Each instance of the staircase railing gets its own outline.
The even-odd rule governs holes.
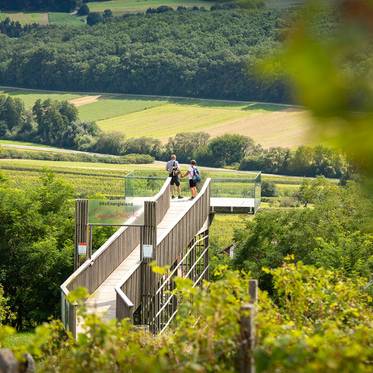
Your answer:
[[[208,230],[208,222],[210,211],[210,185],[211,179],[207,179],[200,192],[187,211],[163,239],[157,242],[155,257],[158,266],[173,265],[178,265],[178,260],[185,257],[188,250],[192,244],[192,251],[193,255],[190,259],[190,266],[192,271],[196,271],[196,267],[201,258],[193,249],[193,245],[197,235]],[[160,276],[157,276],[152,282],[152,288],[148,288],[143,294],[142,305],[142,319],[143,323],[149,325],[151,332],[158,333],[165,324],[164,320],[169,320],[175,309],[169,314],[170,310],[164,311],[167,306],[164,306],[164,291],[161,291],[167,286],[174,286],[172,281],[168,281]],[[205,261],[204,267],[208,266],[207,250],[203,253]],[[204,239],[206,250],[208,246],[208,234]],[[177,306],[174,301],[168,308]],[[161,286],[165,280],[168,285]],[[174,290],[167,287],[167,291]],[[187,263],[184,258],[184,265]],[[159,311],[163,307],[162,312]]]
[[[156,292],[154,296],[154,301],[158,310],[150,323],[150,329],[162,333],[170,324],[176,315],[177,311],[177,298],[173,291],[175,290],[175,284],[174,279],[176,276],[186,278],[190,278],[193,282],[193,287],[197,286],[203,279],[207,279],[209,266],[208,261],[208,252],[209,248],[208,241],[208,231],[206,230],[199,235],[194,241],[181,260],[177,264],[175,268],[171,271]]]

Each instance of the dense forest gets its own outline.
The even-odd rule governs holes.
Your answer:
[[[277,47],[281,38],[283,20],[279,12],[267,10],[252,11],[242,10],[197,11],[187,10],[153,14],[141,14],[118,17],[91,27],[50,26],[25,32],[17,39],[0,34],[0,83],[6,85],[65,90],[118,92],[231,99],[245,99],[284,102],[290,99],[285,83],[280,77],[268,79],[258,77],[254,66],[259,59]]]
[[[0,10],[23,11],[46,11],[69,12],[75,10],[82,2],[82,0],[0,0]]]

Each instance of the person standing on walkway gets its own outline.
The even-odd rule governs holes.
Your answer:
[[[188,170],[183,176],[184,177],[188,176],[189,181],[189,185],[191,192],[191,198],[189,199],[193,199],[196,197],[197,193],[197,185],[201,180],[200,174],[196,164],[196,160],[192,160],[190,166]]]
[[[181,190],[180,179],[179,177],[181,172],[180,171],[179,163],[176,159],[176,155],[172,154],[169,161],[168,161],[166,165],[166,169],[169,174],[169,177],[171,177],[171,187],[172,197],[174,200],[175,196],[175,190],[179,199],[180,199],[184,198],[181,196]]]

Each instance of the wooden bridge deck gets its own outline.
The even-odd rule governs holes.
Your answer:
[[[236,214],[245,213],[255,213],[255,198],[241,198],[219,197],[210,197],[210,208],[211,212],[222,213],[238,213]],[[149,197],[136,197],[129,199],[136,205],[143,205],[144,201],[149,200]],[[184,199],[179,201],[186,201],[185,197]]]
[[[126,273],[130,273],[134,267],[140,263],[140,245],[138,245],[126,259],[121,263],[118,266],[97,289],[89,298],[86,303],[87,311],[89,313],[94,313],[99,315],[106,321],[111,320],[116,318],[116,295],[115,288],[118,284],[122,283],[124,278],[126,277]],[[159,243],[180,220],[185,214],[190,207],[193,201],[186,199],[181,200],[172,200],[169,209],[164,217],[157,227],[157,242]],[[78,322],[77,329],[78,333],[82,331]]]

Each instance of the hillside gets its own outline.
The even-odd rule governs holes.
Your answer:
[[[127,138],[146,136],[150,136],[165,142],[171,137],[180,132],[204,131],[214,137],[233,132],[251,137],[258,143],[265,147],[280,146],[294,148],[300,145],[313,143],[310,134],[310,118],[304,110],[299,108],[285,105],[266,104],[251,102],[240,102],[152,97],[101,94],[97,95],[88,95],[81,93],[67,93],[48,91],[34,91],[5,88],[0,88],[0,92],[23,100],[27,108],[31,108],[37,99],[68,100],[78,108],[80,119],[90,121],[96,121],[101,129],[107,132],[115,131],[123,133]]]

